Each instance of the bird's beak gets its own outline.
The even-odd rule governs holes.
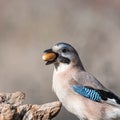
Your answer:
[[[44,51],[42,58],[45,62],[46,60],[46,65],[47,65],[51,64],[55,62],[58,56],[58,54],[54,52],[53,51],[52,49],[48,49]]]

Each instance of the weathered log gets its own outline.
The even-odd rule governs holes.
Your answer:
[[[61,108],[61,102],[58,101],[44,104],[42,105],[38,105],[24,104],[23,106],[23,102],[25,98],[25,94],[21,92],[17,92],[13,93],[0,93],[0,120],[49,120],[56,116],[60,110]]]

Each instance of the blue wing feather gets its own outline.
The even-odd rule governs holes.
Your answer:
[[[79,85],[72,85],[73,90],[77,93],[85,97],[97,102],[100,102],[101,98],[100,94],[98,94],[100,93],[95,90],[88,87],[83,86]]]
[[[120,98],[116,95],[110,91],[107,91],[95,89],[87,86],[76,85],[72,85],[72,88],[74,91],[75,92],[78,94],[90,99],[91,100],[98,102],[105,101],[107,103],[115,105],[120,105]]]

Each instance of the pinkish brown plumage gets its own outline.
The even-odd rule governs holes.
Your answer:
[[[70,45],[66,43],[59,43],[55,45],[50,49],[45,51],[44,55],[48,53],[52,53],[56,54],[56,58],[55,56],[54,59],[48,60],[46,64],[49,64],[54,63],[53,83],[53,89],[59,99],[67,110],[75,115],[81,120],[115,120],[120,119],[120,98],[112,92],[103,86],[94,76],[87,72],[85,70],[82,64],[78,54],[74,48]]]

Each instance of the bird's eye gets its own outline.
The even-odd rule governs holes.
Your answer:
[[[65,53],[67,52],[67,49],[63,48],[65,49],[62,49],[62,52]]]

